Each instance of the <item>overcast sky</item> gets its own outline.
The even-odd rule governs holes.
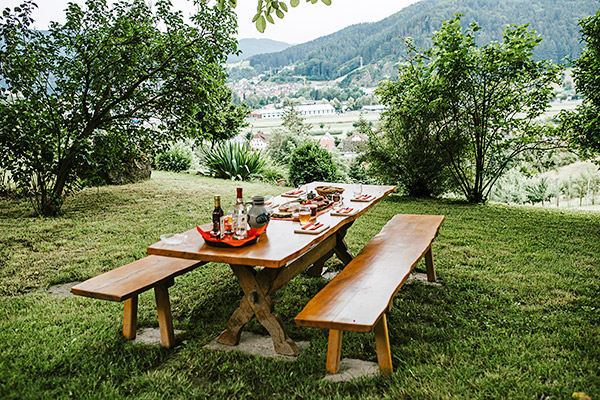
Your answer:
[[[314,5],[302,0],[299,6],[290,10],[282,21],[275,17],[275,25],[268,24],[264,35],[257,31],[251,21],[256,11],[257,0],[239,0],[236,10],[239,19],[238,38],[266,38],[291,43],[302,43],[337,31],[347,26],[362,22],[371,22],[378,21],[419,0],[332,0],[332,6],[326,6],[320,2]],[[46,29],[50,21],[64,22],[64,10],[69,0],[34,0],[38,7],[34,15],[37,29]],[[181,10],[187,15],[193,12],[193,0],[172,0],[174,7]],[[20,4],[22,0],[0,0],[0,8],[13,7]],[[78,3],[85,4],[85,0],[73,0]]]

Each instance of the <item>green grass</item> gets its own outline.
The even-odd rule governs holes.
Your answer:
[[[51,398],[252,398],[537,399],[566,399],[583,390],[594,399],[600,398],[600,214],[499,206],[471,206],[455,202],[411,199],[391,195],[353,225],[346,239],[354,254],[396,213],[443,214],[447,217],[433,248],[440,287],[414,282],[405,285],[396,297],[388,320],[395,372],[391,379],[371,378],[340,384],[324,383],[327,331],[294,326],[293,318],[325,282],[301,274],[276,294],[276,310],[281,314],[292,338],[311,342],[309,347],[293,363],[234,353],[206,350],[202,347],[221,333],[242,292],[226,264],[209,264],[177,279],[170,290],[175,328],[183,331],[173,349],[127,342],[121,335],[122,304],[79,297],[60,297],[47,293],[49,285],[83,280],[144,256],[147,245],[156,241],[160,233],[181,231],[210,218],[213,194],[220,192],[227,208],[233,203],[236,183],[182,174],[155,173],[152,180],[139,184],[86,190],[67,201],[63,216],[52,219],[34,218],[26,202],[0,201],[0,399]],[[342,356],[376,361],[375,344],[371,334],[345,334]],[[140,296],[139,328],[157,326],[152,291]],[[246,196],[280,193],[284,188],[259,183],[242,183]],[[253,320],[245,329],[265,335],[264,329]],[[334,258],[328,266],[339,269],[342,265]]]

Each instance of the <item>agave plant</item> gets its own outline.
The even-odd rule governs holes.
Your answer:
[[[244,144],[228,142],[219,145],[210,150],[206,151],[204,158],[206,166],[214,177],[218,178],[236,180],[246,180],[258,176],[266,162],[261,153],[251,150],[248,146]]]

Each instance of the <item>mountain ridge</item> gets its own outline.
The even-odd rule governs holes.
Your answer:
[[[242,52],[239,56],[233,55],[228,58],[227,62],[235,62],[245,60],[255,55],[278,52],[290,47],[294,45],[288,43],[265,38],[243,38],[238,40],[238,49],[242,51]]]
[[[277,71],[293,64],[293,75],[301,75],[313,80],[333,80],[349,74],[350,79],[357,79],[352,73],[362,65],[370,66],[366,70],[376,75],[388,63],[397,63],[404,53],[403,37],[412,36],[417,46],[428,46],[433,32],[439,29],[443,20],[447,20],[457,13],[465,14],[462,19],[464,27],[475,21],[483,28],[478,33],[478,43],[482,45],[494,40],[501,40],[504,27],[510,24],[528,24],[544,39],[533,54],[535,59],[548,59],[560,63],[564,58],[575,59],[580,55],[581,47],[578,20],[596,12],[599,5],[598,0],[505,0],[501,2],[494,0],[421,0],[377,22],[355,24],[333,33],[274,53],[253,56],[248,59],[251,66],[259,72],[271,70]],[[379,75],[372,78],[379,79]]]

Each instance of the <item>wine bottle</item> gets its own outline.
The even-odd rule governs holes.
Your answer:
[[[233,209],[232,217],[233,221],[233,232],[234,230],[233,239],[243,239],[247,238],[247,210],[243,200],[242,193],[242,188],[237,188],[237,199]]]
[[[215,207],[212,213],[213,231],[214,236],[218,238],[222,237],[221,227],[223,222],[222,220],[224,213],[221,207],[220,202],[220,195],[214,195],[214,201]]]

